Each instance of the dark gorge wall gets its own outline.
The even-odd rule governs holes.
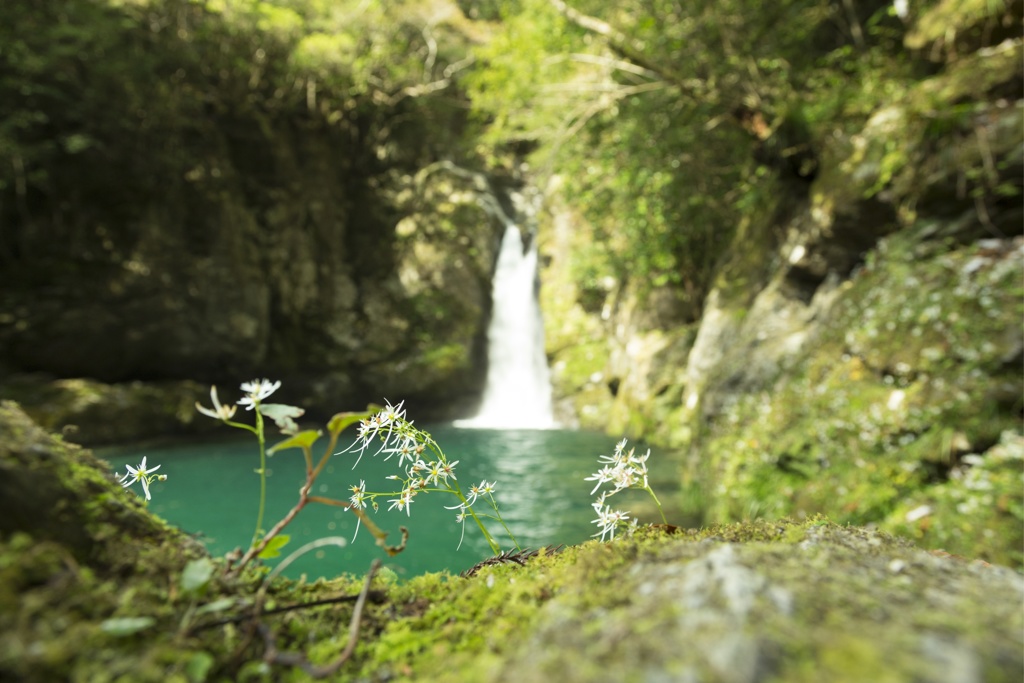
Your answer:
[[[254,376],[283,379],[285,399],[329,412],[384,398],[418,400],[438,412],[462,410],[480,388],[491,273],[501,226],[478,202],[491,189],[485,178],[434,162],[461,150],[463,116],[457,91],[430,98],[384,96],[354,88],[355,74],[332,84],[295,70],[296,39],[259,29],[252,17],[217,14],[190,3],[164,2],[117,10],[96,2],[69,1],[50,8],[6,6],[3,31],[11,77],[3,82],[1,140],[6,158],[0,177],[0,384],[52,427],[81,421],[83,403],[102,414],[102,404],[119,397],[121,411],[142,396],[150,426],[138,425],[137,435],[176,429],[189,415],[197,385],[182,381],[217,382],[225,389]],[[84,439],[131,436],[132,428],[104,432],[99,418]],[[409,85],[397,77],[380,85],[400,91]],[[85,384],[57,381],[85,377]]]

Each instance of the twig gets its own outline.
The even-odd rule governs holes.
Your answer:
[[[509,550],[494,557],[488,558],[478,563],[472,567],[460,573],[460,577],[465,578],[469,578],[473,576],[483,567],[507,563],[513,563],[521,566],[525,566],[526,562],[540,553],[540,550],[531,550],[513,551]],[[548,546],[542,549],[547,554],[555,554],[561,551],[563,545],[557,546]]]
[[[273,615],[303,609],[326,605],[357,601],[360,594],[355,594],[322,599],[304,603],[295,604],[262,611],[261,616]],[[228,624],[241,622],[252,617],[250,612],[243,613],[195,625],[187,631],[190,635],[196,632]],[[386,598],[386,594],[381,591],[370,591],[368,597],[372,602],[377,603],[383,602]]]
[[[349,629],[349,638],[345,648],[336,660],[327,665],[319,666],[312,664],[303,653],[280,652],[277,648],[274,635],[268,626],[262,624],[258,624],[258,629],[264,640],[266,650],[263,660],[270,664],[281,664],[298,667],[314,678],[324,678],[335,673],[351,658],[357,644],[362,615],[372,581],[381,564],[376,558],[372,563],[367,575],[364,585],[356,600]]]

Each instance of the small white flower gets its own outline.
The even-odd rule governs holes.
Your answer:
[[[365,494],[366,496],[365,485],[365,481],[361,480],[359,486],[351,486],[350,490],[354,493],[350,498],[351,505],[356,508],[362,509],[366,509]]]
[[[385,408],[378,415],[381,425],[386,427],[404,420],[405,416],[405,412],[402,408],[404,401],[399,402],[396,406],[392,406],[388,400]]]
[[[427,464],[427,475],[425,479],[427,483],[432,483],[435,485],[440,485],[440,480],[443,475],[442,467],[440,463],[436,461],[433,461]]]
[[[158,475],[152,474],[162,466],[158,465],[151,469],[147,469],[146,464],[147,457],[145,455],[137,469],[130,466],[126,465],[128,471],[120,480],[122,486],[126,488],[138,481],[141,482],[145,495],[147,501],[152,499],[149,489],[149,482]]]
[[[237,402],[240,405],[246,406],[246,410],[251,410],[255,405],[271,395],[281,386],[281,381],[272,382],[268,379],[256,379],[251,382],[241,383],[241,390],[247,394]]]
[[[456,550],[459,550],[464,539],[465,531],[465,527],[466,511],[464,507],[460,505],[459,507],[460,511],[456,516],[456,522],[462,526],[462,530],[459,543]]]
[[[397,507],[399,511],[405,511],[409,517],[411,504],[416,493],[416,492],[412,487],[404,489],[398,499],[388,499],[393,504],[388,508],[391,510]]]
[[[232,418],[237,409],[237,405],[230,405],[226,406],[221,404],[218,399],[216,386],[212,386],[210,394],[213,406],[213,410],[208,409],[196,402],[195,405],[197,409],[201,414],[217,419],[226,421]]]
[[[600,536],[603,542],[604,538],[607,534],[610,540],[614,538],[615,530],[621,523],[628,523],[630,519],[627,511],[620,511],[612,510],[609,505],[602,510],[598,510],[598,518],[591,521],[601,527],[600,531],[592,536]]]
[[[407,458],[413,464],[416,460],[417,450],[415,441],[407,438],[399,445],[387,451],[388,455],[384,460],[388,460],[396,452],[399,456],[399,467],[401,467]]]
[[[603,467],[596,473],[588,477],[584,478],[584,481],[596,480],[596,484],[589,495],[593,495],[603,483],[610,482],[614,480],[617,473],[617,469],[606,465]]]
[[[493,493],[495,482],[488,484],[485,479],[478,485],[471,486],[466,501],[465,506],[470,507],[474,504],[479,496],[487,494]]]
[[[442,464],[440,468],[441,470],[440,475],[443,480],[444,478],[446,485],[448,477],[451,477],[452,479],[457,481],[454,471],[455,466],[460,462],[455,460],[454,462]]]

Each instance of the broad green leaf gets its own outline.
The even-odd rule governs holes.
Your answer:
[[[257,555],[262,559],[268,559],[280,556],[280,551],[290,540],[290,536],[281,534],[276,536],[270,540],[264,549]]]
[[[287,434],[293,434],[298,431],[298,426],[294,419],[300,417],[305,413],[304,409],[292,406],[281,404],[261,404],[259,409],[262,414],[274,421],[278,428],[283,432]]]
[[[372,414],[368,412],[347,412],[335,414],[328,422],[327,427],[330,434],[335,437],[345,430],[349,426],[367,418]]]
[[[101,630],[109,634],[116,636],[126,636],[134,634],[150,627],[155,623],[155,619],[151,617],[123,617],[121,618],[113,618],[103,621],[100,625]]]
[[[184,569],[181,578],[181,585],[183,590],[188,593],[198,591],[204,588],[209,582],[214,570],[214,564],[209,558],[201,558],[189,562]]]
[[[267,451],[268,455],[272,455],[278,451],[291,448],[309,448],[320,437],[322,432],[319,430],[306,430],[295,435],[273,446]]]

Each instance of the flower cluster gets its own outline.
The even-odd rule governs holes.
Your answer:
[[[118,478],[119,483],[126,488],[137,482],[141,482],[145,496],[147,501],[151,499],[151,494],[148,486],[155,480],[164,481],[167,479],[167,474],[155,475],[156,470],[160,469],[161,465],[148,469],[146,465],[147,457],[144,456],[140,465],[136,468],[126,464],[127,472]]]
[[[591,521],[599,526],[599,532],[593,535],[604,540],[606,536],[610,539],[614,538],[616,528],[625,527],[632,532],[638,525],[638,521],[630,516],[628,511],[615,510],[605,502],[607,498],[625,489],[637,489],[646,491],[651,495],[661,512],[660,503],[649,485],[648,476],[647,461],[650,456],[650,449],[644,455],[637,455],[634,447],[626,451],[627,440],[623,439],[616,444],[613,456],[599,455],[600,470],[583,480],[597,482],[590,494],[594,494],[605,484],[611,484],[614,488],[609,491],[602,491],[592,506],[599,517]]]
[[[262,402],[280,388],[281,381],[272,382],[268,379],[255,379],[250,382],[241,383],[240,387],[245,395],[237,401],[237,405],[222,405],[219,400],[216,386],[212,386],[210,393],[213,409],[207,408],[196,402],[196,408],[202,414],[228,423],[232,426],[244,428],[254,432],[262,428],[259,424],[254,428],[230,422],[236,412],[238,405],[244,406],[247,411],[255,409],[258,414],[274,421],[283,434],[295,434],[298,430],[298,426],[294,419],[303,415],[305,410],[292,406],[279,404],[267,404]]]
[[[454,471],[460,461],[449,461],[430,434],[413,426],[407,418],[402,402],[392,406],[389,401],[385,407],[360,422],[355,441],[345,452],[355,452],[359,454],[353,469],[358,465],[363,455],[375,441],[379,441],[379,446],[372,456],[383,454],[385,462],[397,455],[397,464],[403,474],[390,475],[387,479],[401,483],[401,491],[383,492],[367,492],[364,480],[350,488],[353,494],[348,501],[353,507],[364,509],[369,505],[375,511],[379,509],[379,503],[374,499],[382,497],[390,504],[388,508],[411,515],[411,507],[419,493],[444,492],[457,496],[459,504],[445,509],[457,510],[456,522],[463,525],[463,539],[467,515],[477,522],[492,548],[497,547],[489,533],[484,528],[480,518],[485,517],[497,520],[504,526],[493,497],[496,483],[485,481],[470,487],[468,494],[463,494]],[[493,510],[494,514],[476,513],[473,508],[479,498],[485,500]],[[435,457],[427,460],[427,451]]]

